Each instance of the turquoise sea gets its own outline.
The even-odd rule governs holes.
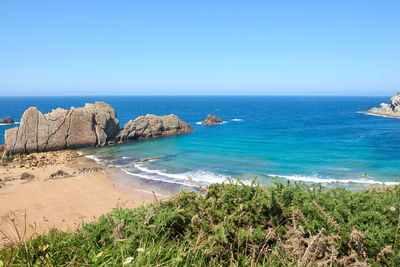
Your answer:
[[[82,153],[102,163],[114,166],[116,178],[121,185],[151,185],[171,191],[194,185],[222,182],[228,177],[233,178],[240,177],[243,182],[248,183],[256,177],[261,184],[270,184],[276,176],[283,180],[302,181],[312,185],[320,183],[330,186],[345,186],[349,188],[362,188],[380,183],[393,184],[400,182],[400,120],[363,114],[358,112],[377,106],[382,102],[389,102],[391,97],[327,97],[295,96],[120,96],[116,97],[0,97],[0,117],[11,116],[17,121],[29,106],[37,106],[44,114],[58,107],[83,106],[85,102],[103,101],[112,105],[117,113],[121,127],[129,120],[148,113],[162,115],[174,113],[194,127],[193,133],[95,149],[81,149]],[[225,123],[217,126],[207,127],[199,124],[209,113],[219,116]],[[4,143],[4,131],[12,126],[1,125],[0,130],[0,141]],[[160,156],[162,159],[141,163],[135,160]]]

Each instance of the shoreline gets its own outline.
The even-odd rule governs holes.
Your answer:
[[[100,216],[110,212],[114,208],[135,208],[155,201],[155,195],[133,188],[124,191],[110,176],[110,167],[100,164],[77,153],[77,151],[66,150],[31,154],[26,156],[28,162],[29,157],[41,158],[46,156],[49,160],[49,164],[41,165],[31,160],[30,166],[24,165],[17,160],[6,166],[0,166],[0,203],[4,203],[0,207],[0,247],[6,246],[10,243],[17,241],[17,234],[14,228],[12,218],[16,224],[19,232],[27,239],[34,234],[42,234],[53,228],[64,231],[75,231],[85,224],[94,221]],[[157,195],[157,200],[163,200],[169,197]],[[25,179],[21,179],[23,173],[27,173],[32,176],[25,175]],[[55,160],[51,164],[50,160]]]
[[[395,115],[388,113],[378,113],[367,111],[360,111],[359,113],[375,116],[389,118],[393,118],[400,119],[400,115]]]

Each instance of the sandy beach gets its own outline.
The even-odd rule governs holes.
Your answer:
[[[18,237],[11,220],[15,221],[21,236],[26,239],[34,233],[43,233],[52,227],[65,231],[73,231],[84,224],[97,219],[101,215],[119,207],[134,208],[143,204],[155,201],[155,197],[151,194],[139,191],[131,190],[127,193],[116,186],[107,176],[107,167],[99,164],[90,159],[80,156],[74,151],[59,151],[33,154],[32,158],[22,162],[17,159],[5,166],[0,166],[0,236],[0,247],[11,243],[10,238],[17,242]]]

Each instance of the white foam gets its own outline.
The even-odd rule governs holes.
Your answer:
[[[280,175],[268,174],[268,176],[282,178],[288,179],[289,180],[306,182],[319,183],[323,184],[336,183],[343,183],[347,184],[351,183],[364,184],[374,184],[391,185],[395,185],[400,184],[399,182],[385,182],[368,179],[343,179],[322,178],[317,176],[313,176],[287,175]]]
[[[194,186],[198,183],[204,185],[227,182],[229,177],[202,170],[185,172],[186,173],[167,173],[166,171],[160,170],[149,169],[141,164],[134,164],[135,168],[141,172],[135,173],[131,172],[126,169],[122,169],[125,173],[147,179],[160,181],[180,184]],[[190,181],[193,180],[194,182]]]
[[[11,125],[20,124],[20,122],[15,122],[13,123],[0,123],[0,126],[4,126]]]
[[[372,116],[381,117],[389,118],[400,119],[400,117],[391,116],[380,114],[376,114],[367,112],[366,112],[359,111],[355,113],[358,113]]]
[[[177,181],[173,180],[163,179],[160,177],[154,177],[147,175],[143,173],[135,173],[131,172],[126,169],[122,168],[121,170],[126,174],[138,177],[148,180],[159,181],[169,183],[179,184],[187,186],[195,186],[189,182],[191,181],[187,179],[186,178],[186,182],[184,181]]]
[[[93,160],[97,163],[100,164],[105,165],[105,163],[104,163],[97,157],[93,155],[86,155],[85,157]]]
[[[77,154],[80,156],[82,156],[84,153],[80,151],[77,151]]]
[[[233,118],[235,119],[232,119],[232,121],[236,121],[239,122],[240,121],[244,121],[244,119],[237,118]]]
[[[228,123],[227,121],[221,121],[223,122],[217,124],[215,125]],[[202,122],[196,122],[196,124],[201,125],[203,125]]]

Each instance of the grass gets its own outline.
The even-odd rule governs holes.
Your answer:
[[[275,186],[264,187],[254,183],[250,187],[237,181],[224,184],[211,185],[203,194],[192,192],[183,192],[168,200],[133,209],[116,209],[74,233],[65,233],[53,229],[46,235],[40,235],[27,241],[18,242],[11,247],[0,251],[0,266],[19,265],[68,266],[72,265],[117,266],[310,266],[400,266],[400,212],[400,186],[376,188],[357,192],[348,191],[343,188],[325,189],[320,186],[310,188],[301,184],[283,184],[277,181]]]

